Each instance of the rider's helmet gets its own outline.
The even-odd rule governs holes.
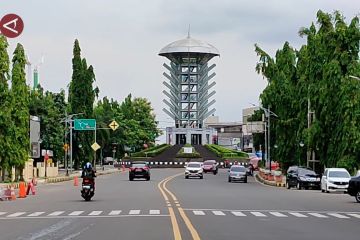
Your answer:
[[[86,169],[92,169],[92,164],[89,162],[87,162],[84,167]]]

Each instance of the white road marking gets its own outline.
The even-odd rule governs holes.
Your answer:
[[[328,215],[339,218],[344,219],[350,218],[347,216],[336,213],[328,213]]]
[[[257,217],[268,217],[264,214],[259,212],[252,212],[250,213]]]
[[[130,210],[129,213],[129,215],[136,215],[140,214],[140,210]]]
[[[56,211],[54,212],[49,214],[48,216],[58,216],[64,213],[64,211]]]
[[[317,213],[307,213],[310,215],[320,218],[329,218],[327,216]]]
[[[268,212],[271,214],[277,217],[288,217],[288,216],[283,214],[279,212]]]
[[[85,211],[74,211],[71,213],[67,215],[69,216],[78,216],[84,212]]]
[[[93,211],[89,214],[87,215],[91,216],[96,216],[100,215],[103,211]]]
[[[240,212],[232,211],[231,213],[236,216],[246,216],[244,213]]]
[[[6,216],[9,217],[17,217],[22,215],[26,213],[27,212],[18,212],[14,213]]]
[[[36,217],[41,215],[45,213],[46,212],[35,212],[26,216],[32,217]]]
[[[225,213],[221,211],[212,211],[214,215],[219,216],[225,216]]]
[[[118,215],[123,211],[119,210],[114,210],[110,212],[109,214],[110,216],[117,215]]]
[[[297,217],[304,218],[309,217],[305,215],[297,212],[289,212],[289,214],[290,214]]]
[[[193,211],[194,215],[205,215],[205,212],[203,211],[197,211],[195,210]]]
[[[3,215],[4,215],[8,212],[0,212],[0,216]]]
[[[360,214],[348,214],[348,215],[356,218],[360,218]]]
[[[151,215],[156,215],[160,214],[160,210],[150,210],[149,213]]]

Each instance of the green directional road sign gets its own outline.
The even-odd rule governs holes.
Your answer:
[[[94,119],[75,119],[74,122],[74,130],[78,130],[82,131],[87,130],[96,130],[96,120]]]

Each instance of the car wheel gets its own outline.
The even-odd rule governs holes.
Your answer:
[[[358,191],[355,196],[356,201],[359,203],[360,203],[360,191]]]
[[[301,190],[302,187],[301,186],[300,182],[297,182],[297,189],[300,190]]]
[[[228,179],[228,182],[231,182],[232,180],[230,176]]]
[[[201,174],[200,179],[203,179],[203,175],[202,176]]]
[[[244,183],[247,183],[247,178],[245,178],[244,181]]]
[[[145,179],[148,181],[150,181],[150,176],[149,176]]]
[[[188,177],[186,174],[185,179],[189,179],[189,175]]]
[[[135,179],[133,177],[129,177],[129,180],[132,181]]]
[[[286,182],[286,188],[288,189],[292,188],[291,187],[289,183],[290,182]]]

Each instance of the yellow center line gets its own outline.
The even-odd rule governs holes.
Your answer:
[[[167,182],[168,182],[174,178],[183,174],[184,173],[180,173],[175,175],[174,175],[170,177],[165,181],[163,182],[163,186],[164,190],[168,193],[175,202],[178,201],[176,197],[172,192],[168,190],[166,186]]]
[[[189,219],[182,208],[181,209],[180,204],[176,204],[178,210],[181,216],[192,236],[193,240],[201,240],[200,236],[199,235]],[[169,177],[163,182],[162,183],[164,189],[171,197],[174,201],[178,201],[176,197],[171,191],[167,189],[166,184],[171,180],[178,176],[182,175],[182,173],[180,173]]]
[[[167,204],[169,213],[171,220],[173,231],[174,236],[174,240],[182,240],[182,239],[178,223],[177,222],[176,216],[173,209],[170,204]],[[165,201],[170,203],[169,200],[169,199],[165,192],[162,188],[161,184],[169,178],[166,178],[164,179],[158,183],[158,187],[165,200]]]
[[[200,240],[200,237],[196,230],[193,226],[191,222],[187,216],[184,211],[181,207],[178,207],[178,210],[181,216],[190,232],[193,238],[193,240]]]
[[[179,225],[178,225],[176,217],[174,211],[172,207],[168,207],[169,212],[173,228],[174,239],[177,240],[182,240],[182,238],[180,232]]]

